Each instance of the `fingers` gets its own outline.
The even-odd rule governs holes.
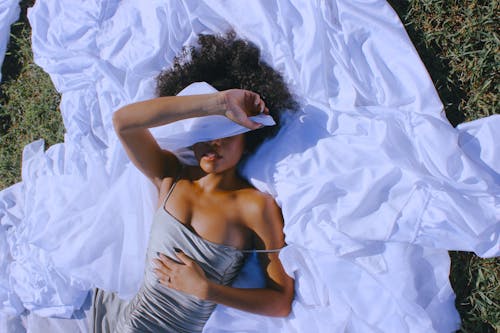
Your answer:
[[[257,104],[255,105],[258,107],[258,111],[260,114],[264,114],[268,115],[269,114],[269,110],[266,106],[264,101],[263,100],[259,100],[261,101]]]
[[[167,273],[167,274],[171,272],[172,270],[172,268],[165,264],[161,261],[157,259],[154,260],[155,267],[154,271],[159,271]]]
[[[270,111],[266,107],[264,101],[259,94],[249,90],[241,89],[231,89],[226,91],[225,97],[227,105],[230,109],[239,109],[245,113],[249,116]]]
[[[181,263],[177,262],[169,257],[165,255],[162,253],[158,253],[158,258],[157,258],[153,260],[158,267],[158,268],[166,270],[167,272],[172,271],[175,267],[176,266],[180,265],[185,264],[185,265],[190,264],[194,261],[181,250],[176,250],[176,256],[180,259]]]
[[[261,112],[267,115],[269,115],[269,109],[268,108],[264,106],[263,112]]]
[[[224,92],[227,106],[227,110],[225,112],[225,116],[240,125],[253,130],[263,127],[263,125],[247,118],[254,115],[263,114],[269,114],[269,110],[266,106],[265,103],[257,93],[248,90],[236,89],[231,89]]]
[[[159,263],[167,269],[170,269],[176,265],[178,265],[180,264],[169,257],[162,253],[158,253],[158,258],[155,259],[155,261]]]
[[[155,273],[157,277],[159,282],[163,284],[167,284],[171,282],[169,275],[165,272],[161,270],[155,269]]]
[[[180,265],[180,264],[163,254],[159,253],[158,254],[158,258],[154,259],[153,260],[154,263],[156,268],[153,270],[159,275],[158,273],[165,274],[170,274],[175,267],[176,265]]]
[[[265,105],[263,101],[261,101],[258,106],[259,108],[259,113],[264,113],[265,107]]]
[[[254,99],[254,104],[256,107],[260,107],[260,105],[263,101],[261,99],[260,95],[259,95],[255,93],[253,93]]]
[[[173,260],[167,256],[162,253],[157,253],[159,258],[153,259],[153,261],[156,267],[154,271],[158,278],[158,281],[164,285],[171,286],[171,279],[174,274],[174,270],[179,266],[184,265]]]
[[[265,106],[265,102],[261,99],[260,95],[253,93],[255,97],[254,104],[256,108],[256,111],[259,113],[269,114],[269,109]]]
[[[260,128],[264,126],[264,125],[251,120],[252,119],[246,118],[244,119],[243,119],[239,122],[240,124],[241,125],[252,130],[255,130]]]
[[[186,265],[188,265],[192,264],[193,260],[184,253],[185,252],[180,251],[178,252],[176,252],[176,256]]]

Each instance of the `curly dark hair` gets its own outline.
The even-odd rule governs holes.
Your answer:
[[[246,89],[258,93],[265,102],[277,126],[266,126],[260,129],[247,132],[245,138],[246,151],[252,153],[267,138],[274,136],[279,131],[280,114],[285,110],[297,110],[297,105],[280,74],[260,59],[260,51],[255,45],[247,41],[236,38],[236,33],[232,31],[220,36],[210,35],[198,35],[198,47],[184,48],[182,53],[174,59],[173,67],[163,71],[156,77],[157,85],[156,92],[158,96],[169,96],[178,94],[182,89],[194,82],[205,81],[220,91],[235,88]]]

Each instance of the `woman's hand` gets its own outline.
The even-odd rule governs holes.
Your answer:
[[[176,253],[177,258],[182,262],[180,264],[163,254],[159,254],[158,258],[154,260],[156,267],[155,272],[160,282],[170,288],[190,294],[202,299],[206,299],[208,292],[208,280],[203,270],[196,262],[181,251]]]
[[[269,111],[264,102],[259,95],[251,91],[239,89],[230,89],[220,93],[223,99],[225,107],[224,115],[231,120],[243,126],[253,130],[262,127],[263,125],[249,119],[249,116],[257,115],[260,113],[269,114]]]

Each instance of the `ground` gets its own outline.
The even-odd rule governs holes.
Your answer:
[[[500,73],[499,0],[388,0],[398,13],[429,72],[443,102],[447,117],[454,126],[462,122],[500,113],[499,101]],[[30,42],[30,29],[26,19],[26,8],[32,6],[35,0],[23,0],[21,18],[12,28],[12,34],[7,53],[2,69],[2,82],[0,86],[0,190],[20,180],[21,155],[23,146],[40,138],[45,139],[47,148],[52,144],[63,141],[64,126],[58,108],[60,97],[46,73],[33,63]],[[457,296],[456,305],[462,317],[462,333],[500,332],[500,258],[481,259],[472,254],[463,252],[450,252],[452,263],[450,278]]]

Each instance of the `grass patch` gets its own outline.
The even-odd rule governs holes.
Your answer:
[[[0,86],[0,188],[4,188],[21,180],[21,160],[23,147],[30,142],[41,138],[45,139],[47,147],[55,143],[63,141],[64,128],[59,110],[60,96],[55,90],[49,76],[39,67],[33,63],[30,39],[30,27],[24,22],[18,22],[13,26],[11,38],[2,73],[3,81]]]
[[[388,0],[397,11],[431,76],[445,107],[447,117],[454,126],[464,121],[469,121],[500,112],[500,107],[498,98],[500,87],[500,40],[498,34],[499,28],[498,13],[500,13],[500,2],[496,0],[483,1],[475,0]]]
[[[500,85],[500,47],[498,14],[500,9],[499,0],[484,1],[473,0],[388,0],[398,13],[409,35],[429,73],[444,105],[447,118],[455,126],[461,122],[473,120],[500,112],[498,97]],[[462,320],[461,333],[481,333],[500,332],[500,258],[482,259],[471,253],[459,252],[450,252],[452,262],[450,280],[457,297],[455,302]]]
[[[452,125],[490,115],[500,110],[498,99],[499,91],[500,59],[498,29],[499,2],[495,0],[490,1],[468,0],[461,1],[451,0],[390,0],[391,5],[396,9],[431,76],[445,107],[446,114]],[[30,41],[30,29],[26,19],[26,7],[33,5],[32,1],[21,1],[22,12],[21,19],[12,29],[12,36],[2,70],[4,80],[0,85],[0,189],[20,181],[21,155],[24,145],[40,138],[44,138],[48,146],[63,140],[64,128],[58,107],[60,99],[47,74],[33,63]],[[457,296],[456,305],[462,318],[462,333],[500,332],[500,262],[499,258],[481,259],[471,253],[451,252],[452,266],[450,278]]]
[[[456,305],[462,317],[462,327],[461,332],[467,333],[478,332],[500,332],[500,268],[499,258],[482,259],[471,253],[461,252],[450,252],[452,264],[450,279],[457,296]]]

